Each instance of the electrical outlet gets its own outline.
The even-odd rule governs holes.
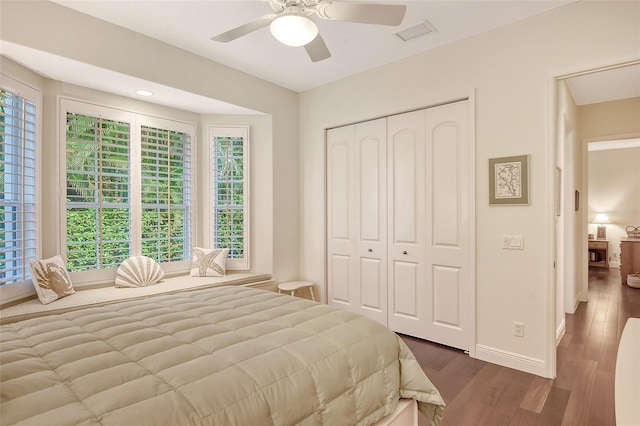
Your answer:
[[[514,322],[514,335],[520,337],[524,337],[524,324],[520,322]]]

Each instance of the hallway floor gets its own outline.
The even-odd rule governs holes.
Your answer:
[[[593,269],[589,271],[589,303],[581,303],[574,315],[566,315],[566,333],[558,346],[557,367],[557,378],[552,380],[470,358],[461,351],[410,337],[403,337],[429,377],[441,393],[447,404],[443,426],[503,426],[555,426],[575,425],[586,426],[615,426],[614,391],[614,380],[616,356],[619,339],[627,319],[631,317],[640,317],[640,290],[621,285],[619,269]],[[427,420],[420,415],[420,425],[427,425]]]

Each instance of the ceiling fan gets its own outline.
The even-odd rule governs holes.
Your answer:
[[[271,7],[275,13],[268,14],[213,37],[212,40],[227,43],[269,25],[273,36],[284,44],[295,47],[304,46],[307,53],[312,61],[316,62],[329,58],[331,55],[314,22],[309,17],[314,14],[323,19],[359,23],[395,26],[401,24],[406,11],[406,5],[395,5],[371,3],[357,3],[342,1],[316,0],[268,0]]]

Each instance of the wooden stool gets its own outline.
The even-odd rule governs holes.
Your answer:
[[[283,291],[289,291],[292,296],[294,296],[296,290],[307,287],[309,288],[312,300],[315,301],[315,298],[313,290],[313,283],[308,281],[292,281],[288,282],[283,282],[278,284],[278,290],[280,294]]]

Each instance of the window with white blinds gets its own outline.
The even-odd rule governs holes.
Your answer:
[[[77,272],[115,268],[129,256],[145,255],[161,263],[174,262],[171,270],[182,267],[179,262],[190,262],[192,235],[192,160],[191,143],[195,134],[195,126],[188,124],[64,99],[61,110],[64,114],[66,154],[66,243],[67,263],[70,271]]]
[[[66,192],[67,196],[66,215],[67,267],[72,272],[116,267],[130,255],[131,234],[130,229],[131,217],[130,140],[130,123],[82,114],[67,112],[66,117]]]
[[[160,262],[189,260],[191,247],[191,162],[190,134],[145,126],[141,127],[141,164],[142,242],[142,254],[153,258]]]
[[[30,277],[28,261],[37,256],[36,209],[36,139],[37,116],[36,103],[11,91],[0,88],[0,260],[0,285],[12,284],[23,282]]]
[[[212,126],[210,130],[210,146],[212,169],[212,234],[212,242],[213,248],[229,248],[228,267],[238,269],[249,269],[249,252],[248,221],[249,215],[248,194],[249,172],[248,161],[249,127],[222,127]]]

